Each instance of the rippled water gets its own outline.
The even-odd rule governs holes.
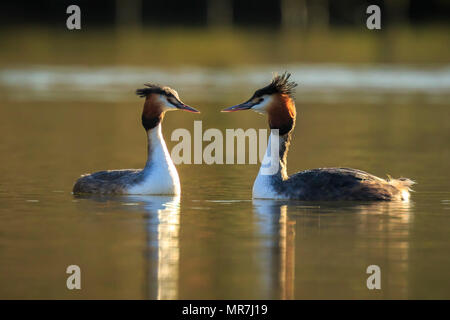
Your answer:
[[[75,85],[66,97],[64,84],[60,88],[47,77],[37,83],[10,70],[2,70],[0,93],[2,100],[0,110],[1,159],[0,206],[0,298],[87,298],[216,299],[400,298],[450,298],[450,152],[449,148],[450,134],[448,86],[436,93],[432,88],[417,92],[413,89],[379,90],[370,97],[356,98],[348,91],[336,90],[338,98],[333,99],[332,85],[314,96],[298,93],[298,121],[288,163],[290,173],[309,168],[332,166],[345,166],[359,168],[380,176],[407,177],[418,181],[410,203],[315,202],[251,200],[251,188],[258,169],[258,165],[178,165],[183,192],[180,198],[143,196],[99,197],[78,197],[71,194],[72,183],[80,174],[105,169],[143,167],[146,154],[145,134],[139,122],[142,100],[133,97],[132,91],[143,79],[105,86],[95,84],[85,88]],[[176,78],[177,88],[183,101],[203,111],[199,116],[180,112],[168,114],[162,127],[170,150],[176,143],[169,140],[171,132],[180,127],[192,130],[194,120],[202,120],[203,128],[266,128],[266,119],[253,113],[219,114],[220,109],[249,97],[253,89],[263,82],[258,76],[243,87],[235,87],[220,79],[233,79],[231,75],[219,75],[207,88],[201,83],[190,86]],[[82,290],[70,292],[66,287],[66,267],[73,264],[80,265],[82,272]],[[377,264],[381,268],[382,290],[367,290],[366,267]],[[31,92],[20,90],[17,84],[4,82],[6,72],[14,72],[32,88]],[[116,100],[113,91],[126,98]],[[427,81],[435,81],[432,73]]]

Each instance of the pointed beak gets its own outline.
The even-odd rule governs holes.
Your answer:
[[[194,108],[189,106],[182,103],[180,104],[176,105],[177,109],[186,111],[194,113],[200,113],[200,111],[199,111]]]
[[[221,112],[231,112],[245,110],[251,109],[251,108],[256,104],[251,101],[247,101],[247,102],[237,105],[221,110]]]
[[[196,109],[185,104],[180,100],[178,99],[172,99],[174,100],[170,100],[169,102],[178,109],[194,113],[200,113],[200,111],[196,110]]]

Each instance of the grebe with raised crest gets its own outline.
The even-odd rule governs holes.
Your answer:
[[[407,178],[391,179],[386,180],[360,170],[348,168],[321,168],[303,171],[290,176],[287,173],[287,155],[296,118],[296,110],[293,98],[293,91],[297,84],[289,80],[290,74],[285,72],[283,75],[274,77],[269,85],[256,91],[248,101],[222,110],[222,112],[231,112],[243,110],[252,110],[268,116],[269,126],[271,130],[277,129],[278,133],[271,132],[263,164],[272,161],[271,146],[278,146],[278,169],[269,174],[265,171],[262,164],[253,186],[253,198],[280,199],[292,199],[316,201],[327,200],[361,200],[365,201],[376,200],[409,200],[410,192],[410,187],[415,182]]]
[[[143,169],[131,169],[102,171],[91,174],[84,175],[77,180],[73,188],[73,193],[123,194],[145,194],[168,195],[180,195],[180,183],[178,174],[174,164],[171,158],[162,134],[161,124],[165,114],[165,112],[173,110],[182,110],[190,112],[199,113],[197,110],[184,104],[180,99],[177,92],[171,88],[152,84],[145,84],[145,88],[136,90],[137,95],[145,98],[145,101],[142,114],[142,124],[147,133],[148,145],[148,155],[146,164]]]

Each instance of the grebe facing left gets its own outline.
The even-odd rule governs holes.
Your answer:
[[[241,104],[222,110],[224,112],[229,112],[249,109],[267,115],[271,129],[278,129],[278,134],[274,133],[270,134],[267,150],[263,162],[265,164],[270,163],[273,158],[271,154],[271,146],[278,149],[278,164],[277,169],[269,173],[262,165],[253,186],[253,198],[280,199],[293,199],[317,201],[328,200],[409,200],[410,186],[415,183],[407,178],[392,179],[386,180],[360,170],[348,168],[320,168],[299,172],[289,177],[287,173],[287,154],[293,130],[295,125],[296,111],[292,93],[297,84],[289,80],[290,74],[286,73],[281,76],[275,76],[270,84],[263,88],[256,91],[249,100]]]
[[[177,110],[184,110],[189,112],[200,113],[197,110],[184,104],[180,99],[176,91],[168,87],[163,87],[151,84],[145,84],[146,88],[136,90],[136,94],[141,97],[145,97],[145,102],[142,114],[142,124],[146,131],[148,140],[148,156],[146,164],[143,169],[131,169],[102,171],[91,174],[84,175],[77,180],[73,188],[73,193],[123,194],[143,194],[176,195],[180,195],[180,183],[178,174],[174,164],[171,158],[162,135],[161,124],[166,111]]]

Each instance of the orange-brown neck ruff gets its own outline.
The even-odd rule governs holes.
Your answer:
[[[163,107],[161,103],[158,99],[157,95],[151,94],[146,97],[146,99],[142,114],[142,124],[146,131],[154,128],[163,120],[164,114]]]
[[[293,100],[289,95],[285,94],[278,94],[274,97],[274,101],[268,109],[268,113],[269,125],[271,129],[279,129],[279,135],[284,135],[291,131],[295,125],[296,111],[295,104]]]

